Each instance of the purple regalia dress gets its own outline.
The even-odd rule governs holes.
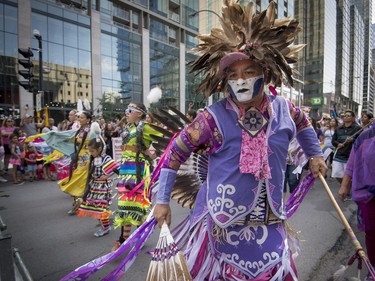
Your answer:
[[[186,161],[192,151],[197,152],[203,147],[208,156],[208,171],[207,178],[198,193],[190,218],[189,238],[185,252],[187,262],[194,280],[298,280],[285,227],[285,221],[292,213],[287,210],[282,197],[287,155],[290,142],[295,135],[307,157],[322,156],[321,150],[314,131],[302,113],[282,97],[267,96],[264,100],[267,110],[263,108],[257,112],[249,110],[244,113],[244,122],[240,125],[239,109],[229,97],[207,108],[180,134],[179,139],[175,141],[164,163],[159,180],[160,184],[157,201],[158,204],[165,204],[170,196],[179,163]],[[244,142],[244,125],[248,112],[259,121],[263,115],[267,120],[261,128],[263,141]],[[247,157],[244,163],[243,151],[256,150],[262,142],[263,146],[258,148],[265,156],[268,170],[261,169],[261,176],[243,170],[243,163],[253,167],[259,163]],[[262,168],[265,162],[261,160]],[[245,144],[251,144],[250,148]]]
[[[191,217],[193,229],[197,230],[197,234],[207,236],[202,243],[197,242],[196,237],[192,236],[187,251],[187,258],[195,280],[204,280],[208,275],[208,280],[219,280],[223,277],[227,280],[242,280],[246,279],[269,280],[266,276],[270,275],[283,277],[288,272],[295,276],[291,263],[290,253],[283,221],[285,217],[282,195],[284,176],[288,144],[295,134],[296,129],[286,102],[284,98],[272,98],[272,111],[266,133],[268,138],[269,154],[269,164],[271,168],[271,179],[267,180],[257,181],[252,174],[244,174],[239,172],[240,151],[242,130],[237,124],[237,116],[236,112],[226,109],[227,99],[223,100],[208,108],[216,123],[223,137],[222,147],[209,156],[209,162],[207,182],[201,188]],[[212,263],[208,266],[196,266],[196,260],[204,259],[206,264]],[[206,247],[206,254],[204,258],[198,254],[200,247]],[[205,269],[209,268],[209,274]]]

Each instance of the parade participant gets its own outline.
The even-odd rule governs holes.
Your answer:
[[[27,171],[29,176],[29,180],[32,182],[34,179],[37,180],[37,161],[36,163],[37,157],[37,153],[35,148],[33,144],[29,143],[26,147],[26,153],[25,158],[27,166]]]
[[[358,227],[360,230],[365,232],[365,240],[368,257],[372,266],[375,267],[375,182],[375,175],[373,171],[375,163],[375,122],[369,129],[362,132],[355,141],[352,148],[345,170],[345,171],[339,192],[339,197],[342,201],[346,200],[347,196],[351,194],[352,198],[358,205],[358,210],[357,214],[358,218]],[[373,280],[369,275],[365,280]]]
[[[109,207],[111,203],[111,196],[112,180],[108,178],[113,174],[114,170],[118,168],[119,165],[109,156],[104,153],[105,145],[103,140],[99,137],[90,140],[88,144],[88,149],[90,153],[90,157],[89,172],[87,180],[85,192],[83,196],[83,201],[77,212],[77,216],[86,217],[92,217],[100,220],[101,228],[93,234],[95,237],[101,237],[109,233],[111,228],[109,218],[111,214]]]
[[[344,122],[343,125],[337,128],[332,138],[332,145],[336,147],[336,151],[333,159],[332,166],[332,177],[337,179],[340,184],[344,175],[345,167],[351,151],[353,143],[358,136],[357,132],[362,129],[355,121],[355,113],[350,110],[346,110],[343,117]]]
[[[332,138],[338,126],[338,122],[336,118],[332,118],[328,120],[328,125],[324,131],[324,145],[326,148],[330,148],[332,151],[328,158],[327,159],[328,166],[331,167],[333,159],[334,152],[335,148],[332,143]]]
[[[374,118],[373,114],[372,113],[362,112],[361,119],[361,124],[363,129],[366,129],[369,125],[369,123],[373,122]]]
[[[76,110],[72,110],[69,112],[68,119],[68,125],[67,129],[70,130],[74,130],[79,129],[80,125],[78,120],[77,119],[77,112]]]
[[[11,156],[9,160],[9,163],[13,165],[12,171],[12,175],[13,183],[16,184],[22,184],[25,182],[21,179],[18,179],[17,172],[20,166],[22,165],[21,160],[21,154],[22,154],[17,135],[13,134],[12,133],[9,137],[10,142],[9,145]]]
[[[147,110],[143,104],[131,102],[126,110],[126,114],[127,124],[125,130],[122,135],[122,150],[123,150],[120,169],[119,170],[119,181],[117,185],[118,191],[118,208],[114,223],[115,228],[121,226],[121,233],[112,250],[116,250],[130,235],[132,225],[137,226],[141,225],[144,221],[151,204],[149,200],[149,196],[147,184],[138,189],[134,189],[138,184],[150,174],[150,160],[155,157],[149,150],[152,140],[150,134],[161,135],[151,128],[144,120],[147,114]]]
[[[13,119],[9,117],[8,117],[4,119],[1,129],[1,135],[4,148],[5,152],[4,163],[4,171],[7,171],[8,169],[9,159],[11,155],[9,144],[10,143],[9,136],[13,133],[16,128]]]
[[[69,176],[58,183],[62,191],[66,192],[74,197],[73,205],[72,209],[67,213],[70,215],[75,215],[77,210],[79,206],[82,202],[82,197],[86,183],[88,172],[88,167],[90,155],[87,146],[90,138],[89,137],[91,122],[91,113],[84,111],[79,115],[80,128],[76,132],[73,137],[74,145],[74,154],[73,154],[69,169]]]
[[[300,45],[291,45],[300,28],[296,19],[276,19],[276,10],[275,3],[271,2],[267,10],[259,14],[253,13],[255,4],[250,2],[245,9],[233,1],[225,1],[221,22],[223,29],[212,29],[211,34],[198,36],[203,42],[195,50],[199,57],[191,64],[194,71],[205,71],[206,75],[196,92],[205,92],[209,95],[218,88],[228,94],[226,98],[208,107],[174,140],[172,148],[168,151],[159,179],[159,188],[154,214],[160,227],[164,221],[171,224],[171,210],[169,202],[177,171],[182,163],[194,152],[208,154],[208,170],[207,179],[198,192],[190,218],[189,239],[185,254],[193,280],[297,280],[297,274],[289,245],[285,226],[286,212],[283,200],[283,186],[289,141],[295,136],[308,158],[311,171],[316,178],[319,173],[325,174],[327,169],[315,132],[301,110],[280,96],[266,95],[264,91],[266,83],[280,86],[283,81],[293,85],[293,71],[287,62],[295,62],[295,57],[291,54],[304,47]]]

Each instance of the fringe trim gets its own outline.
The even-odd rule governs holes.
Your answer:
[[[91,217],[97,219],[109,219],[109,218],[112,213],[111,211],[99,212],[85,210],[79,209],[77,211],[77,216],[80,217]]]

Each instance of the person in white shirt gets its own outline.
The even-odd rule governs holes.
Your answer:
[[[54,125],[55,122],[53,118],[49,118],[48,121],[48,126],[46,126],[42,129],[42,133],[46,133],[50,131],[54,131],[57,132],[58,130],[59,129],[55,126]]]

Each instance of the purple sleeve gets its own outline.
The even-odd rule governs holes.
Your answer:
[[[298,141],[304,152],[308,158],[314,157],[318,157],[323,156],[322,150],[321,150],[320,146],[319,141],[316,136],[314,129],[310,126],[305,128],[298,132],[296,137]]]

